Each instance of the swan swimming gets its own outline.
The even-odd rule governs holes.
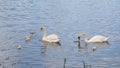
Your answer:
[[[103,35],[98,35],[94,36],[90,39],[88,39],[88,35],[85,33],[81,34],[78,35],[78,40],[80,40],[80,38],[82,35],[85,36],[84,42],[85,41],[87,43],[100,43],[107,42],[109,38],[107,37],[101,36]]]
[[[46,36],[46,27],[44,26],[42,26],[41,29],[43,32],[43,36],[42,40],[45,41],[50,42],[61,43],[58,41],[60,41],[57,35],[55,34],[53,34]]]

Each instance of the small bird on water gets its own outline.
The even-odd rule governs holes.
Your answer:
[[[31,36],[25,36],[25,40],[27,41],[31,40]]]
[[[31,40],[32,35],[36,33],[34,32],[30,32],[31,35],[29,35],[25,36],[25,41],[27,41]]]
[[[92,49],[94,52],[97,48],[98,47],[92,47]]]
[[[36,33],[34,32],[30,32],[31,35],[32,33],[32,35]]]
[[[18,45],[17,49],[21,49],[23,47],[20,45]]]

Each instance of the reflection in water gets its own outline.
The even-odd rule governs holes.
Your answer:
[[[82,68],[80,64],[80,63],[79,59],[87,61],[91,64],[93,64],[92,68],[115,68],[120,67],[120,53],[119,55],[120,49],[120,33],[120,28],[119,30],[120,22],[120,8],[119,10],[120,3],[119,5],[120,0],[75,0],[77,1],[69,0],[23,0],[25,1],[19,0],[0,0],[0,35],[1,33],[0,40],[0,68],[52,68],[63,68],[59,66],[59,65],[63,66],[63,62],[61,58],[65,56],[67,56],[72,60],[68,60],[67,62],[66,68]],[[110,44],[102,43],[91,43],[86,45],[82,40],[79,44],[78,42],[74,44],[71,40],[74,40],[75,35],[79,33],[80,32],[81,33],[86,32],[92,36],[99,34],[111,37],[110,46],[107,46]],[[42,34],[38,31],[41,25],[46,25],[44,26],[50,27],[49,33],[56,33],[61,36],[62,41],[62,45],[65,45],[59,49],[58,50],[59,45],[55,46],[57,44],[51,43],[44,43],[43,42],[42,47],[38,47],[42,44],[41,43],[40,41],[36,41],[41,37]],[[34,32],[30,32],[35,30],[35,36],[30,38],[32,39],[26,43],[23,36],[27,35],[34,34]],[[92,47],[96,47],[97,49],[94,54],[91,55]],[[23,49],[19,50],[16,49],[17,45],[22,45]],[[91,56],[89,56],[84,53],[89,52]],[[47,54],[44,58],[44,53]],[[40,52],[44,52],[42,54],[42,56]],[[72,46],[72,45],[76,45],[77,46]],[[70,45],[69,47],[66,45]],[[78,54],[78,50],[80,51]],[[38,46],[35,45],[40,45]],[[12,66],[17,66],[15,67]]]
[[[85,44],[85,47],[82,47],[80,42],[78,42],[78,49],[84,49],[88,46]]]
[[[102,47],[106,48],[105,47],[109,45],[109,42],[106,42],[102,43],[89,43],[94,46],[92,46],[92,51],[95,52],[98,48]]]
[[[64,58],[64,61],[63,68],[65,68],[66,62],[66,58]]]
[[[6,51],[0,51],[0,68],[15,68],[16,64],[13,64],[17,62],[15,61],[14,61],[13,57],[9,54],[12,54],[12,56],[14,52],[10,53],[11,52],[7,52],[10,50]]]
[[[49,48],[56,48],[62,45],[59,43],[52,43],[44,41],[43,40],[43,44],[42,53],[46,53],[47,46]]]
[[[78,41],[78,49],[79,51],[83,50],[87,50],[88,48],[86,43],[84,42],[82,46],[80,41]]]
[[[93,52],[97,50],[96,49],[101,47],[105,47],[109,45],[109,42],[99,43],[88,43],[90,44],[83,42],[82,44],[79,40],[78,43],[78,49],[79,51],[83,50],[87,50],[89,48],[88,45],[91,46],[92,46],[92,50]]]

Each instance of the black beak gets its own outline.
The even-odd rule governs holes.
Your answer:
[[[43,30],[43,28],[39,28],[42,30]]]
[[[80,40],[80,36],[78,36],[78,40]]]

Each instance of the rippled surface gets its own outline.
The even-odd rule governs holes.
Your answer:
[[[0,53],[0,68],[63,68],[64,58],[66,58],[66,68],[83,68],[83,61],[94,68],[118,68],[120,67],[119,62],[120,64],[120,27],[120,1],[118,0],[96,0],[98,1],[92,0],[0,0]],[[110,37],[109,41],[109,45],[108,43],[100,44],[88,44],[86,45],[82,40],[80,44],[79,45],[77,42],[73,42],[77,40],[77,35],[82,32],[86,32],[89,36],[89,38],[93,36],[98,34]],[[60,37],[61,41],[61,46],[54,44],[49,43],[45,43],[41,41],[42,36],[42,32],[40,31],[40,27],[44,24],[47,28],[47,33],[50,34],[54,33],[58,35]],[[36,33],[32,36],[31,40],[26,42],[24,39],[25,36],[30,35],[30,32],[34,32]],[[91,47],[97,47],[97,50],[93,52]],[[22,45],[22,49],[19,50],[17,49],[18,45]]]

